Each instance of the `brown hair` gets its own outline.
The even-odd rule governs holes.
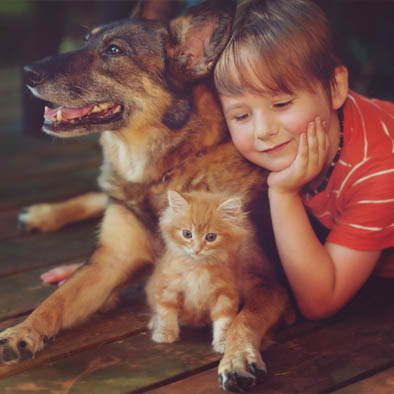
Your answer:
[[[290,94],[296,89],[305,88],[311,90],[319,82],[331,99],[330,88],[335,82],[335,68],[342,64],[336,56],[333,49],[331,29],[323,12],[316,4],[309,0],[245,0],[238,8],[232,35],[216,66],[214,75],[216,88],[221,95],[233,95],[240,94],[246,91],[258,93],[269,91],[275,93],[283,92]]]

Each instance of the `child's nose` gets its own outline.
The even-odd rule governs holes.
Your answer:
[[[265,140],[269,139],[273,135],[277,134],[278,126],[274,116],[270,113],[266,111],[260,110],[262,111],[256,111],[254,121],[254,132],[256,140]]]
[[[277,134],[278,128],[276,124],[268,119],[263,119],[265,120],[260,120],[256,122],[255,127],[255,138],[258,140],[266,140],[273,136],[273,135]]]

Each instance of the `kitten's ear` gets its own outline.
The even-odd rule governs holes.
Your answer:
[[[225,218],[227,218],[231,219],[236,217],[241,211],[242,207],[242,203],[241,198],[236,197],[225,201],[219,207]]]
[[[186,199],[179,193],[175,191],[169,190],[168,193],[168,199],[169,205],[173,211],[173,212],[178,213],[185,210],[185,209],[188,205],[188,203]]]

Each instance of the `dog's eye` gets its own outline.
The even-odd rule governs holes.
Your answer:
[[[122,55],[123,53],[123,51],[116,45],[112,44],[105,50],[106,54],[114,56]]]

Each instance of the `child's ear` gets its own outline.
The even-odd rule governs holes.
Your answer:
[[[344,103],[347,97],[348,91],[348,70],[344,65],[336,67],[335,72],[335,84],[331,84],[331,93],[332,109],[336,110],[340,108]]]

